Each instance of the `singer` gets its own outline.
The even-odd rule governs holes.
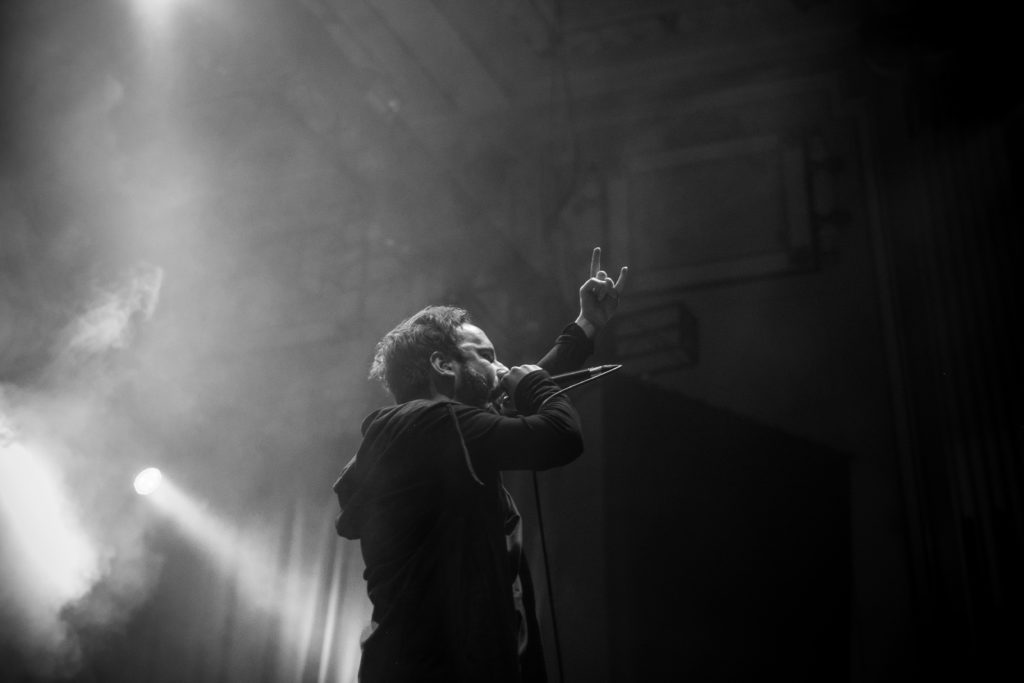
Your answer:
[[[364,576],[373,607],[372,622],[363,635],[359,679],[362,683],[417,681],[546,681],[528,565],[521,555],[522,531],[518,512],[499,475],[502,470],[542,470],[570,463],[583,449],[578,416],[564,392],[543,403],[559,389],[548,374],[578,370],[593,350],[593,336],[614,316],[628,273],[624,266],[615,281],[600,267],[601,249],[594,248],[588,277],[579,290],[580,312],[537,365],[503,366],[485,332],[471,323],[467,311],[449,306],[429,306],[402,322],[380,339],[370,371],[393,395],[396,405],[375,410],[362,422],[363,443],[333,486],[341,507],[335,526],[341,537],[359,539],[366,566]],[[490,403],[499,391],[511,397],[518,416],[499,413]]]

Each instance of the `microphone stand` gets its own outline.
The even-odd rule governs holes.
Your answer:
[[[557,667],[560,683],[564,683],[564,674],[561,649],[549,560],[543,522],[542,508],[539,487],[539,481],[536,470],[531,470],[531,474],[538,526],[538,534],[540,538],[545,577],[551,616]],[[596,380],[621,368],[621,364],[600,366],[589,373],[582,371],[588,375],[580,381],[560,389],[546,398],[538,408],[538,412],[549,400],[565,392]],[[574,376],[578,373],[566,373]],[[506,401],[507,395],[503,395]]]

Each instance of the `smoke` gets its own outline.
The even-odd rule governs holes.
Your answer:
[[[144,466],[159,464],[191,494],[216,501],[226,528],[252,508],[276,506],[260,490],[274,480],[278,498],[292,504],[279,485],[284,469],[293,488],[330,496],[323,456],[345,413],[363,409],[360,395],[347,389],[363,380],[367,346],[359,338],[367,315],[380,307],[368,295],[397,306],[383,278],[403,265],[348,267],[360,259],[353,225],[365,225],[377,201],[344,162],[337,132],[302,124],[293,106],[280,103],[277,90],[306,72],[307,51],[277,50],[275,28],[248,10],[223,23],[197,13],[157,40],[156,26],[139,27],[124,4],[18,0],[23,9],[0,50],[12,56],[0,73],[17,108],[0,113],[0,131],[12,153],[0,163],[0,412],[5,423],[3,487],[24,490],[22,498],[0,490],[7,505],[0,513],[0,571],[9,579],[0,589],[0,650],[15,643],[27,661],[47,663],[48,673],[69,672],[134,612],[154,591],[162,560],[149,534],[163,517],[130,489],[133,475]],[[29,545],[50,549],[58,577],[33,570]],[[326,78],[330,103],[351,102],[344,79]]]
[[[159,267],[146,263],[140,263],[133,267],[125,279],[113,290],[100,292],[94,305],[70,325],[59,345],[60,349],[58,356],[61,364],[81,362],[110,350],[127,348],[141,324],[151,318],[156,308],[163,279],[163,271]]]
[[[0,523],[4,531],[0,545],[0,566],[6,579],[0,586],[0,625],[38,675],[70,675],[79,664],[82,652],[81,632],[123,623],[152,587],[162,561],[146,545],[147,517],[130,514],[129,459],[123,458],[124,447],[153,448],[132,432],[127,421],[111,418],[125,370],[114,353],[127,351],[142,325],[156,312],[164,272],[153,264],[139,263],[112,284],[99,288],[93,301],[64,330],[41,382],[31,386],[0,385]]]

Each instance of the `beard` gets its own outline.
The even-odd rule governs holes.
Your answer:
[[[487,406],[490,401],[496,387],[489,377],[470,368],[464,367],[459,375],[454,394],[455,400],[468,405],[482,408]]]

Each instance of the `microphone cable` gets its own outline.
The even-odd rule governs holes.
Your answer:
[[[563,393],[594,381],[620,369],[623,366],[620,364],[602,366],[602,370],[589,377],[561,389],[550,395],[544,399],[538,408],[538,412],[553,398]]]
[[[538,533],[541,544],[542,557],[554,638],[555,656],[560,683],[564,683],[564,675],[561,649],[551,574],[544,527],[538,476],[536,470],[531,470],[534,498],[537,515]],[[549,400],[570,390],[596,380],[621,368],[621,364],[608,366],[602,371],[569,386],[562,388],[545,398],[538,408],[538,413]]]

